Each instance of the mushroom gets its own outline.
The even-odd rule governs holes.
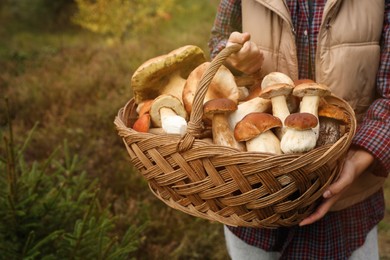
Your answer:
[[[264,89],[270,86],[275,84],[282,83],[294,86],[294,82],[290,77],[283,73],[279,72],[271,72],[264,77],[261,84],[261,88]]]
[[[131,79],[131,86],[133,90],[135,103],[138,104],[147,99],[153,99],[162,94],[170,94],[175,96],[181,100],[182,92],[186,79],[192,70],[200,64],[206,61],[204,53],[199,47],[191,45],[187,45],[170,52],[170,53],[153,58],[143,63],[134,73]]]
[[[183,105],[179,99],[172,95],[164,94],[157,97],[153,102],[150,109],[150,114],[152,123],[154,127],[161,127],[166,133],[173,134],[179,134],[184,135],[186,131],[187,127],[187,121],[186,123],[187,114],[185,110]]]
[[[137,108],[136,109],[137,114],[138,112],[139,117],[146,113],[149,113],[152,102],[153,104],[153,99],[147,99],[149,100],[145,100],[138,104]]]
[[[292,95],[291,95],[287,98],[287,102],[289,107],[290,113],[294,113],[299,112],[299,108],[300,98],[296,96]],[[306,83],[315,83],[315,81],[311,79],[307,79],[305,78],[303,79],[298,79],[294,81],[294,86],[301,85],[299,84]]]
[[[239,104],[237,110],[229,114],[228,118],[229,124],[231,129],[234,129],[237,123],[242,120],[245,116],[251,113],[258,112],[265,112],[271,109],[271,101],[269,100],[258,97],[254,98]]]
[[[238,103],[239,95],[239,90],[236,84],[234,76],[229,69],[222,65],[217,71],[210,83],[209,83],[207,91],[205,95],[203,103],[205,103],[209,100],[217,98],[227,98],[232,100],[236,103]],[[204,62],[198,66],[192,71],[188,77],[183,90],[182,94],[182,98],[186,111],[190,114],[192,110],[192,106],[195,94],[202,76],[210,64],[210,62]]]
[[[244,86],[238,86],[238,94],[239,92],[238,102],[243,101],[247,99],[249,97],[250,93],[248,88]]]
[[[254,151],[277,154],[281,154],[280,143],[279,139],[276,136],[271,129],[281,127],[282,123],[279,118],[267,113],[255,112],[247,115],[236,125],[234,131],[234,135],[237,141],[245,141],[247,151]]]
[[[266,87],[262,90],[259,96],[266,99],[270,99],[272,103],[272,112],[274,116],[278,117],[281,121],[283,123],[286,117],[290,115],[290,111],[287,104],[286,97],[290,95],[293,89],[293,85],[286,84],[282,83],[278,83]],[[281,139],[286,130],[284,126],[279,129],[276,133],[279,139]]]
[[[321,146],[334,143],[342,136],[341,126],[349,123],[348,118],[342,109],[334,105],[330,104],[325,101],[321,101],[318,109],[319,125],[320,125],[319,130],[319,135],[316,146],[318,147]]]
[[[240,150],[244,150],[244,145],[236,141],[234,137],[233,131],[230,129],[229,124],[227,118],[227,114],[232,112],[237,109],[237,103],[227,98],[218,98],[216,99],[212,99],[206,102],[203,107],[205,115],[212,116],[212,131],[213,141],[215,144],[227,146],[236,148]]]
[[[139,132],[148,132],[150,128],[151,122],[150,114],[149,113],[145,113],[138,117],[138,118],[134,123],[132,128],[136,131]]]
[[[321,97],[327,96],[331,94],[330,89],[325,85],[316,83],[312,83],[303,83],[296,86],[293,91],[293,95],[302,98],[300,104],[300,108],[299,112],[304,113],[310,113],[316,116],[318,122],[318,108]],[[316,136],[316,139],[318,139],[319,133],[319,123],[313,130]]]
[[[286,127],[286,131],[281,140],[281,148],[282,152],[286,154],[291,153],[298,153],[310,151],[312,149],[316,146],[316,136],[313,129],[318,123],[317,117],[310,113],[293,113],[286,118],[284,123]]]

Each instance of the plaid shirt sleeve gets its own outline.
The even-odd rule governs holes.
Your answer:
[[[241,31],[242,27],[241,22],[242,22],[241,11],[241,1],[237,0],[222,0],[219,5],[216,16],[213,26],[211,30],[211,36],[208,44],[210,51],[210,55],[213,59],[226,45],[228,39],[231,33],[235,31]]]
[[[372,154],[377,160],[377,166],[374,171],[378,175],[386,177],[390,171],[390,0],[386,0],[385,5],[385,16],[381,44],[381,61],[377,77],[377,91],[378,97],[369,108],[362,123],[358,128],[353,141],[353,144],[366,150]]]

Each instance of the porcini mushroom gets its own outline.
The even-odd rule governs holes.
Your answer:
[[[132,128],[136,131],[139,132],[147,132],[149,131],[151,122],[150,115],[149,113],[145,113],[138,117],[138,118],[134,123]]]
[[[138,116],[141,116],[146,113],[149,113],[151,105],[153,102],[153,100],[151,99],[147,99],[149,100],[145,100],[138,104],[137,108],[136,109],[137,114],[138,112]]]
[[[208,101],[212,99],[219,98],[227,98],[232,100],[236,103],[238,103],[239,95],[239,90],[236,84],[234,76],[229,69],[222,65],[217,71],[210,83],[209,83],[207,91],[204,98],[203,104]],[[186,111],[190,114],[192,110],[192,106],[196,91],[199,83],[203,75],[210,64],[210,62],[204,62],[198,66],[192,71],[188,77],[182,92],[182,98]]]
[[[229,124],[231,129],[234,129],[237,123],[242,120],[245,116],[251,113],[260,112],[265,112],[271,109],[271,101],[269,100],[258,97],[254,98],[239,104],[237,110],[229,114],[228,118]]]
[[[213,141],[215,144],[227,146],[236,148],[240,150],[244,150],[244,145],[236,141],[234,137],[233,131],[230,127],[227,119],[227,115],[237,109],[237,103],[227,98],[218,98],[216,99],[212,99],[206,102],[203,107],[205,115],[212,117],[212,131]]]
[[[318,122],[318,108],[321,97],[327,96],[331,94],[330,88],[323,84],[313,83],[303,83],[296,86],[293,91],[293,95],[302,98],[300,103],[300,107],[299,112],[302,113],[310,113],[316,116]],[[319,123],[313,130],[316,136],[316,139],[318,139],[319,133]]]
[[[261,88],[264,89],[272,85],[282,83],[294,86],[294,82],[290,77],[283,73],[279,72],[271,72],[264,77],[261,84]]]
[[[266,87],[262,90],[259,96],[265,99],[270,99],[272,104],[272,111],[273,115],[279,118],[283,123],[286,117],[290,115],[290,111],[287,104],[286,97],[290,95],[293,89],[293,85],[285,84],[281,83],[277,83]],[[285,131],[285,127],[284,126],[278,130],[276,133],[279,139],[281,139]]]
[[[318,109],[319,125],[320,125],[319,130],[319,137],[317,140],[317,146],[321,146],[335,143],[341,136],[341,126],[349,123],[348,118],[341,108],[334,105],[330,104],[325,101],[321,101]]]
[[[173,134],[178,134],[182,135],[186,133],[187,125],[186,117],[187,119],[187,114],[180,100],[176,97],[172,95],[164,94],[157,97],[153,102],[150,109],[150,114],[152,123],[154,127],[161,127],[166,133]]]
[[[170,53],[153,58],[143,63],[134,73],[131,79],[131,86],[133,90],[135,103],[138,104],[147,99],[153,99],[162,94],[168,94],[176,96],[181,101],[182,92],[186,79],[192,70],[200,64],[206,61],[203,51],[199,47],[191,45],[186,45],[170,52]]]
[[[288,116],[285,120],[286,131],[281,140],[281,149],[283,153],[297,153],[306,152],[312,150],[316,145],[316,136],[313,129],[318,123],[317,117],[310,113],[293,113]]]
[[[274,128],[281,127],[282,123],[279,118],[267,113],[255,112],[247,115],[236,125],[234,131],[234,135],[237,141],[245,141],[247,151],[254,151],[277,154],[281,154],[280,142],[276,135],[270,130]]]

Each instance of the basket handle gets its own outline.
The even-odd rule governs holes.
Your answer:
[[[178,147],[179,151],[184,151],[189,149],[194,141],[195,137],[200,138],[204,129],[202,120],[203,116],[203,105],[204,99],[208,89],[208,87],[218,70],[225,61],[231,54],[239,51],[243,46],[239,44],[233,44],[225,48],[215,56],[215,57],[210,63],[206,70],[199,81],[197,89],[194,95],[194,101],[193,99],[192,109],[187,127],[187,130],[181,141],[179,142]]]

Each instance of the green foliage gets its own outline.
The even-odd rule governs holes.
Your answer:
[[[74,0],[77,4],[78,10],[73,18],[73,22],[91,31],[105,36],[114,41],[118,41],[123,40],[124,37],[129,31],[134,32],[138,32],[154,26],[159,20],[171,18],[169,12],[172,8],[175,0],[99,0]]]
[[[9,26],[10,21],[14,21],[12,25],[14,26],[21,27],[27,26],[31,29],[38,27],[46,27],[55,26],[58,30],[58,25],[66,19],[68,20],[67,13],[71,10],[75,0],[55,0],[57,1],[49,0],[0,0],[0,21],[7,22],[3,25]]]
[[[54,152],[42,163],[35,161],[29,165],[24,157],[24,152],[28,145],[35,127],[31,131],[21,147],[15,145],[13,139],[13,132],[10,125],[8,137],[4,135],[4,149],[1,149],[0,162],[0,259],[129,259],[129,255],[138,248],[139,234],[143,227],[137,229],[133,227],[128,228],[122,237],[113,235],[115,227],[115,218],[109,215],[109,211],[101,206],[98,199],[99,189],[96,181],[91,181],[85,171],[80,170],[80,160],[77,155],[71,155],[65,140],[63,147],[63,156],[57,159],[58,149]]]

